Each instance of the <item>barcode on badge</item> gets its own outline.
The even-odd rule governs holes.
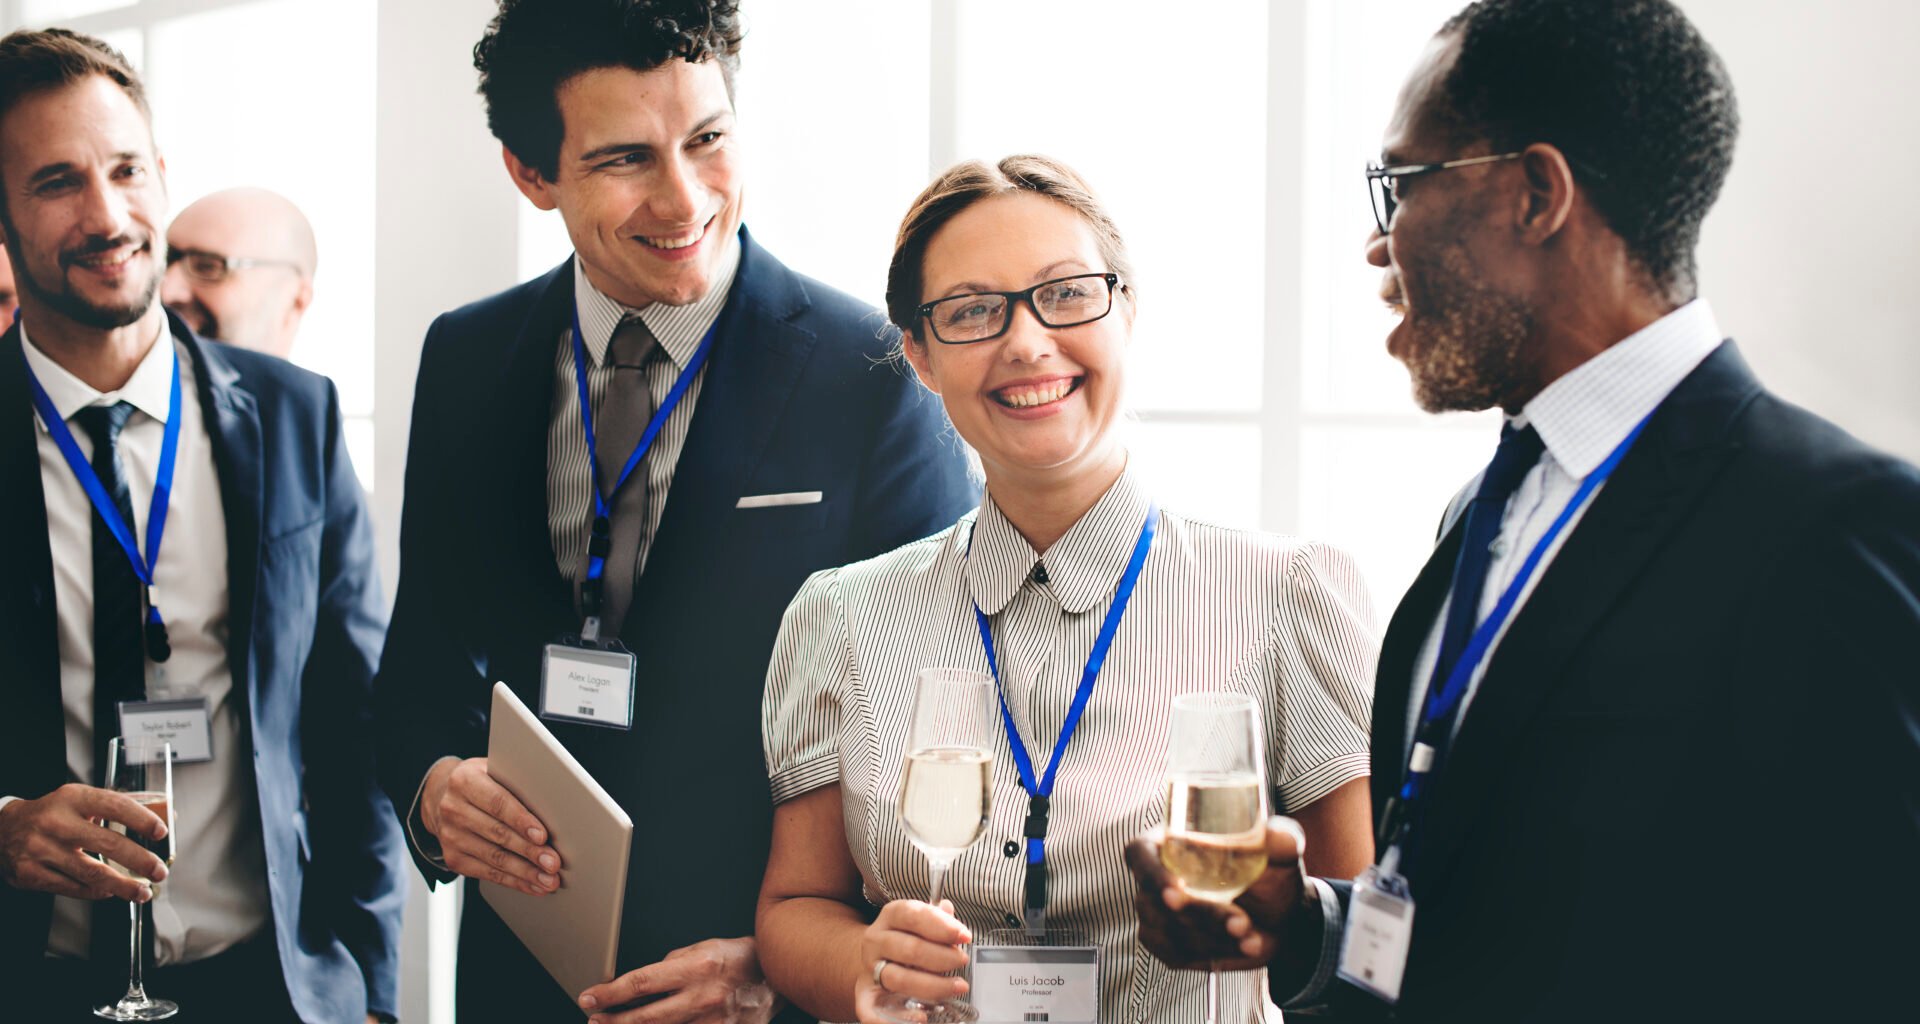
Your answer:
[[[586,706],[580,706],[577,708],[577,712],[583,716],[591,717],[595,716],[595,711],[592,707]]]

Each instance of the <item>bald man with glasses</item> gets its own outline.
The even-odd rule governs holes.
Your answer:
[[[161,300],[202,336],[288,358],[304,314],[312,302],[317,249],[312,228],[300,210],[287,198],[261,188],[233,188],[210,194],[183,209],[167,230],[168,257]]]

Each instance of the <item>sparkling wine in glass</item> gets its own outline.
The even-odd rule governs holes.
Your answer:
[[[176,831],[173,818],[172,749],[170,742],[127,743],[124,737],[115,737],[109,743],[106,788],[128,796],[160,817],[168,825],[165,837],[152,841],[136,833],[128,836],[171,867],[174,857]],[[130,903],[130,970],[128,991],[118,1002],[94,1008],[94,1016],[117,1021],[148,1021],[166,1019],[179,1013],[176,1003],[146,996],[143,979],[143,929],[151,904]],[[130,877],[141,877],[124,866],[107,859],[108,866]],[[129,835],[124,824],[111,821],[107,826],[117,833]]]
[[[1230,903],[1249,887],[1266,868],[1265,825],[1268,809],[1261,726],[1256,703],[1246,695],[1210,692],[1178,695],[1173,702],[1168,755],[1168,807],[1161,863],[1197,898]],[[1206,1024],[1217,1024],[1219,1013],[1219,974],[1210,967],[1207,982]]]
[[[918,674],[909,729],[898,812],[911,842],[928,858],[930,873],[929,903],[938,905],[943,877],[953,860],[983,835],[990,806],[992,730],[994,725],[994,691],[991,676],[959,669],[928,668]],[[900,1024],[969,1024],[979,1018],[976,1009],[960,999],[929,1003],[884,991],[875,1006],[882,1017]]]

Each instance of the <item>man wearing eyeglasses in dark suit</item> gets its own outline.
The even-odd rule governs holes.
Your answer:
[[[1372,180],[1378,225],[1365,250],[1403,318],[1386,345],[1411,371],[1417,401],[1431,411],[1501,407],[1508,421],[1489,466],[1448,508],[1435,552],[1391,620],[1377,675],[1372,766],[1381,862],[1354,881],[1310,878],[1293,829],[1270,829],[1268,872],[1234,907],[1200,905],[1172,886],[1148,838],[1128,850],[1139,881],[1143,941],[1170,963],[1266,968],[1277,1002],[1408,1021],[1895,1020],[1913,1016],[1912,972],[1920,953],[1920,587],[1920,472],[1774,396],[1754,377],[1698,292],[1694,244],[1730,166],[1738,122],[1731,83],[1718,57],[1669,0],[1482,0],[1443,27],[1406,84]]]

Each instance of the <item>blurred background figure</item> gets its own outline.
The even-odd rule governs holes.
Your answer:
[[[10,324],[16,314],[18,306],[18,294],[10,262],[6,256],[4,250],[0,248],[0,323]]]
[[[311,225],[301,211],[285,197],[262,188],[242,187],[215,192],[185,207],[167,229],[168,263],[162,294],[163,302],[202,336],[287,358],[302,319],[313,298],[312,280],[317,264],[317,249]]]

